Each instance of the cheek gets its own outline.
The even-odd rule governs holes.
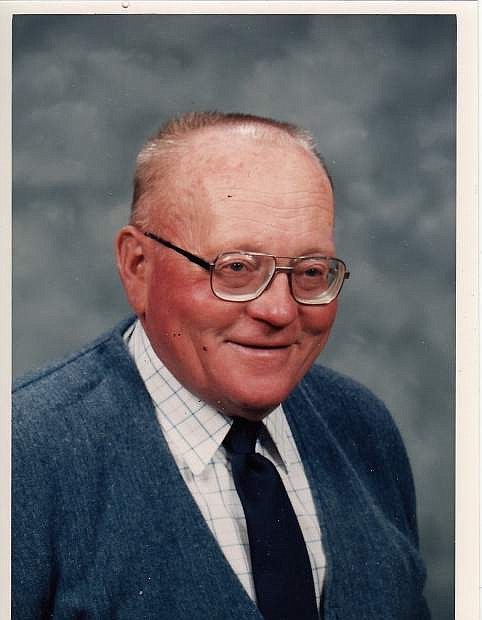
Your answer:
[[[322,337],[328,335],[336,317],[337,309],[337,300],[335,300],[326,306],[304,307],[303,314],[303,323],[305,331],[313,334],[314,336],[316,334]]]
[[[151,343],[157,355],[182,384],[189,386],[192,380],[198,377],[200,370],[200,360],[202,348],[200,340],[203,329],[204,314],[199,310],[195,300],[184,291],[165,290],[150,296],[147,308],[144,327]]]
[[[307,339],[311,344],[310,349],[315,357],[320,354],[326,344],[337,313],[337,301],[335,300],[328,305],[314,308],[307,308],[303,317],[303,330]]]
[[[209,282],[199,281],[182,286],[172,287],[166,286],[167,282],[149,295],[146,316],[151,328],[157,331],[159,340],[172,347],[189,349],[194,348],[205,354],[207,344],[218,334],[224,331],[236,322],[239,314],[240,308],[234,304],[229,304],[215,297],[210,288]]]

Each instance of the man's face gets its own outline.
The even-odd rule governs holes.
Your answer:
[[[287,274],[278,272],[268,289],[257,299],[246,302],[229,302],[218,299],[211,291],[209,273],[172,250],[146,238],[147,250],[145,303],[140,318],[157,355],[180,382],[201,399],[228,415],[239,415],[253,419],[262,417],[284,400],[307,371],[326,343],[336,312],[336,301],[324,306],[299,305],[291,296]],[[175,187],[177,217],[170,226],[163,225],[162,217],[153,215],[151,230],[179,246],[212,262],[219,253],[232,250],[257,251],[279,256],[335,255],[332,233],[333,207],[331,190],[326,176],[314,158],[296,144],[286,146],[229,133],[210,131],[194,137],[190,151],[179,163]]]

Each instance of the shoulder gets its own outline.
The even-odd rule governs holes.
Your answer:
[[[13,385],[12,396],[14,408],[22,408],[23,405],[30,404],[40,408],[60,406],[72,401],[90,390],[104,379],[106,366],[111,366],[119,356],[123,357],[128,354],[121,338],[123,333],[134,319],[130,317],[99,337],[91,343],[71,355],[40,368],[29,372],[15,381]]]
[[[331,426],[344,425],[367,425],[371,427],[384,426],[393,426],[393,421],[384,403],[366,387],[352,378],[320,365],[315,364],[310,370],[291,395],[290,400],[296,404],[300,404],[311,409],[315,415],[320,416]]]
[[[362,467],[376,468],[381,471],[383,467],[390,468],[395,472],[403,472],[404,478],[410,486],[410,469],[406,452],[400,433],[390,413],[384,403],[367,388],[353,379],[322,366],[316,365],[309,372],[291,395],[286,404],[290,419],[295,420],[304,436],[309,435],[316,436],[321,433],[329,435],[334,443],[347,457],[353,463],[357,463]]]
[[[117,376],[132,377],[136,380],[135,369],[123,340],[122,335],[132,321],[132,317],[120,323],[111,330],[77,352],[61,360],[27,374],[14,383],[12,397],[12,423],[13,441],[17,447],[25,444],[39,448],[49,446],[63,435],[67,434],[72,435],[89,419],[94,424],[96,416],[105,415]]]
[[[85,495],[94,498],[99,489],[95,487],[116,460],[132,447],[133,435],[150,423],[150,405],[141,379],[121,336],[133,319],[123,322],[75,354],[27,375],[15,383],[12,398],[12,499],[17,523],[21,523],[24,515],[40,509],[47,511],[66,510],[75,499],[74,495],[81,484]]]

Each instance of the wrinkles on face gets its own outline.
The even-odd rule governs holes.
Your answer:
[[[265,192],[262,199],[256,199],[258,193],[252,190],[242,191],[231,190],[232,200],[216,200],[216,192],[212,192],[208,210],[210,223],[207,238],[209,251],[236,249],[244,249],[282,255],[297,255],[315,252],[334,254],[333,227],[333,210],[321,192],[308,192],[298,193],[294,199],[277,192]],[[253,233],[247,238],[245,233],[248,229]]]
[[[224,189],[210,188],[209,194],[211,208],[222,213],[224,209],[234,204],[239,206],[241,211],[244,206],[251,205],[265,209],[267,214],[288,219],[301,216],[312,209],[320,209],[326,212],[327,217],[331,215],[331,206],[327,202],[326,195],[319,191],[306,191],[289,194],[284,192],[260,192],[259,190],[239,189],[230,188],[228,193]]]

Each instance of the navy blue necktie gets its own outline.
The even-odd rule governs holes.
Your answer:
[[[230,456],[233,479],[244,510],[248,533],[253,576],[258,607],[266,620],[319,620],[310,561],[301,530],[284,485],[273,463],[260,454],[255,453],[255,445],[262,423],[250,421],[236,417],[223,443]]]

